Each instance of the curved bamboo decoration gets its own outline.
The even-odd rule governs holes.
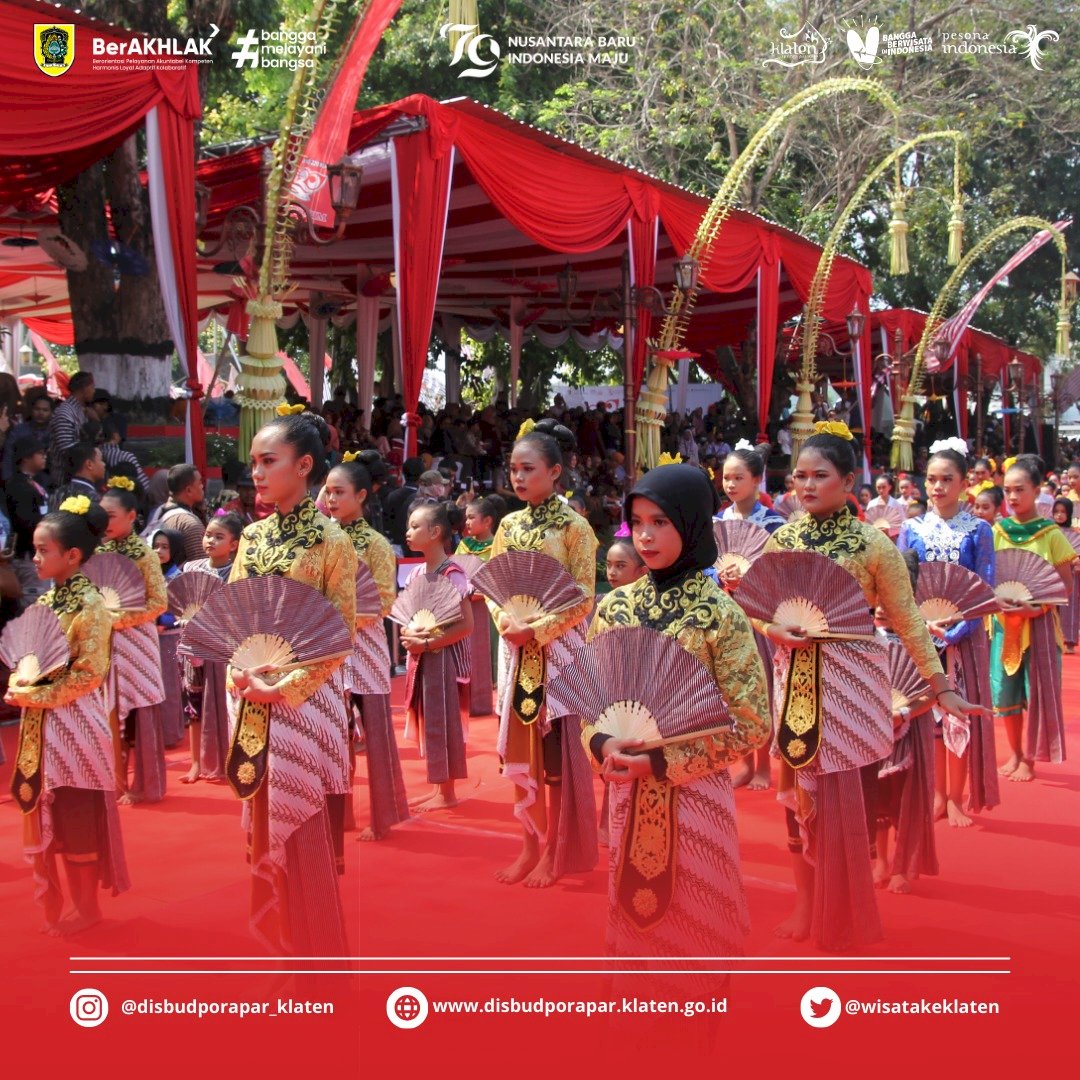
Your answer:
[[[1059,305],[1057,352],[1068,353],[1069,308],[1067,299],[1065,278],[1068,271],[1068,248],[1064,237],[1054,224],[1038,216],[1020,216],[999,225],[977,243],[958,264],[939,293],[927,318],[917,348],[907,389],[902,398],[902,408],[894,429],[891,459],[894,468],[909,470],[913,467],[912,443],[915,428],[914,409],[918,395],[922,392],[926,373],[925,356],[931,340],[943,320],[943,313],[951,302],[970,266],[1002,237],[1020,230],[1048,231],[1061,256],[1061,287]]]
[[[860,92],[883,105],[897,118],[901,107],[884,87],[873,79],[845,77],[826,80],[800,91],[776,109],[752,137],[727,174],[704,216],[686,255],[699,261],[699,282],[707,269],[709,253],[724,223],[736,205],[736,198],[769,141],[783,125],[807,108],[839,93]],[[654,467],[659,457],[660,431],[667,409],[668,364],[653,357],[645,389],[640,395],[636,419],[638,432],[638,463],[647,468]],[[669,314],[664,318],[656,348],[663,351],[679,349],[684,338],[696,301],[697,289],[685,294],[673,287],[668,304]]]
[[[811,396],[817,377],[816,357],[820,333],[820,314],[824,304],[839,241],[851,217],[863,204],[870,187],[890,168],[897,167],[904,157],[921,144],[932,141],[948,140],[954,143],[954,206],[960,199],[960,149],[966,138],[961,131],[946,129],[915,136],[890,152],[868,173],[833,224],[823,247],[811,286],[804,312],[802,331],[802,360],[796,388],[800,396],[792,421],[792,461],[796,458],[803,443],[813,432],[813,417]],[[899,183],[893,198],[903,197]]]

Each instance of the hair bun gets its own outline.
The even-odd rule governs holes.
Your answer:
[[[87,528],[95,538],[103,536],[107,530],[109,522],[109,517],[105,510],[97,503],[93,503],[83,516]]]

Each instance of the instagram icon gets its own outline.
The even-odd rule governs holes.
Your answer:
[[[101,1025],[108,1016],[108,1001],[106,997],[101,991],[91,988],[75,991],[70,1000],[69,1011],[72,1020],[78,1025],[85,1028],[92,1028]]]

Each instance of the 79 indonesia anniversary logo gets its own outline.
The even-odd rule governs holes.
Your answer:
[[[72,65],[75,55],[75,24],[34,24],[33,52],[36,65],[45,75],[56,77],[64,74]]]

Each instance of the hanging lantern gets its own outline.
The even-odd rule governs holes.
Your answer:
[[[948,244],[947,265],[954,266],[959,264],[962,254],[964,226],[963,209],[963,200],[958,197],[952,202],[951,215],[948,226]]]
[[[903,193],[898,191],[890,202],[891,220],[889,224],[890,242],[890,273],[895,276],[909,273],[909,264],[907,248],[907,236],[909,229],[905,214],[906,203]]]
[[[1070,351],[1070,307],[1067,301],[1063,301],[1060,306],[1057,324],[1056,354],[1067,357]]]

